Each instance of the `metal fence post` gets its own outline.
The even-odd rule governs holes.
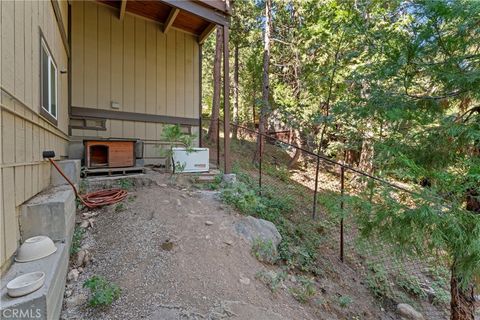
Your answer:
[[[220,169],[220,120],[218,117],[217,122],[217,142],[216,140],[217,144],[217,169]]]
[[[313,207],[312,218],[315,219],[316,217],[317,196],[318,188],[318,181],[319,169],[320,159],[317,155],[316,169],[315,186],[313,202]]]
[[[263,149],[263,137],[260,135],[258,135],[259,143],[259,193],[260,197],[262,193],[262,167]]]
[[[344,261],[344,219],[343,215],[344,207],[344,173],[345,169],[344,166],[341,166],[341,199],[340,206],[342,217],[341,215],[340,228],[340,259],[343,263]]]

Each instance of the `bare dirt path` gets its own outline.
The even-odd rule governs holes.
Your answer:
[[[62,314],[62,319],[254,319],[258,320],[283,319],[319,319],[319,314],[314,314],[313,309],[294,300],[287,290],[279,290],[273,293],[255,277],[258,272],[270,268],[257,261],[251,254],[251,246],[234,232],[233,223],[241,217],[221,204],[212,192],[179,190],[162,183],[158,183],[131,191],[131,196],[122,211],[111,207],[101,210],[83,245],[93,254],[93,261],[79,277],[78,281],[69,284],[66,288],[74,293],[67,299]],[[85,297],[88,293],[81,284],[92,275],[102,275],[122,288],[121,297],[111,306],[102,310],[95,310],[86,306],[85,301],[77,297]]]

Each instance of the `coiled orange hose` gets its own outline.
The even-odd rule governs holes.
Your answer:
[[[90,193],[84,195],[80,195],[74,184],[70,180],[52,158],[48,159],[51,163],[56,169],[65,179],[72,187],[74,191],[76,196],[85,206],[89,208],[93,208],[113,204],[119,202],[125,199],[128,194],[127,190],[119,189],[113,189],[101,190]]]

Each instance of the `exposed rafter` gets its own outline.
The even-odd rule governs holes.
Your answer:
[[[125,16],[127,0],[122,0],[121,3],[120,11],[119,15],[119,19],[122,20],[123,20],[124,16]]]
[[[203,30],[199,37],[199,41],[198,39],[199,44],[203,44],[204,42],[208,37],[216,28],[216,24],[212,23],[211,23]]]
[[[165,22],[163,29],[163,33],[167,33],[170,28],[173,24],[175,20],[175,19],[180,11],[180,9],[176,8],[172,8],[166,21]]]

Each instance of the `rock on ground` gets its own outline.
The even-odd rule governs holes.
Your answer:
[[[281,243],[282,237],[273,223],[266,220],[260,219],[255,218],[251,216],[247,216],[235,222],[235,228],[236,232],[248,241],[252,243],[256,239],[260,239],[267,242],[271,241],[275,248]]]
[[[398,304],[397,309],[397,313],[403,318],[401,319],[412,320],[424,320],[424,318],[422,314],[417,311],[411,306],[410,305],[401,303],[402,304]]]

